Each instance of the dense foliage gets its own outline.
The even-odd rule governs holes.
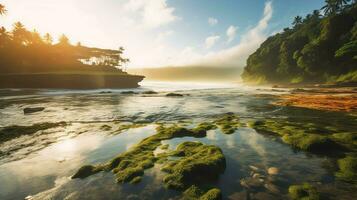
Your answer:
[[[61,36],[58,43],[53,44],[53,39],[49,33],[42,36],[36,30],[32,31],[27,30],[23,24],[19,22],[15,22],[11,31],[7,31],[4,27],[0,27],[0,73],[32,73],[55,72],[95,72],[107,72],[124,73],[118,67],[130,60],[121,57],[124,50],[122,47],[117,50],[91,48],[83,46],[79,43],[76,45],[71,45],[68,38],[64,35]],[[0,4],[0,15],[7,14],[4,6]]]
[[[317,9],[312,14],[308,14],[304,19],[298,15],[294,20],[292,28],[286,28],[282,32],[268,38],[260,47],[257,51],[248,58],[246,66],[242,75],[244,81],[258,83],[310,83],[333,82],[357,82],[357,4],[354,0],[351,4],[349,0],[326,0],[326,6],[323,7],[324,13],[323,17]]]

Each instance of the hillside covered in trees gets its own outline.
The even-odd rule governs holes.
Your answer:
[[[268,38],[260,47],[257,51],[248,58],[246,66],[242,75],[244,81],[249,83],[280,83],[284,84],[289,83],[357,83],[357,5],[356,1],[344,0],[326,0],[326,5],[320,10],[323,10],[323,16],[318,9],[304,18],[299,16],[295,17],[292,28],[287,28],[282,32]]]
[[[0,74],[17,73],[48,73],[79,72],[83,73],[88,72],[125,73],[119,67],[129,61],[128,59],[121,57],[124,50],[121,46],[118,50],[93,48],[83,46],[79,43],[76,45],[71,45],[69,40],[64,34],[59,38],[58,43],[54,43],[53,37],[47,33],[42,35],[35,30],[31,31],[27,30],[21,22],[16,22],[13,26],[12,30],[8,31],[4,27],[0,27]],[[5,15],[6,11],[5,6],[0,4],[0,15]]]

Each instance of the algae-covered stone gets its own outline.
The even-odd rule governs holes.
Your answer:
[[[62,126],[66,126],[67,124],[66,122],[62,122],[54,123],[44,122],[46,123],[42,123],[34,124],[30,126],[18,126],[16,125],[4,127],[5,128],[0,129],[0,143],[8,141],[15,138],[19,137],[23,135],[31,135],[39,131],[42,131],[48,129]]]
[[[226,161],[221,149],[215,146],[211,145],[205,145],[201,143],[195,142],[184,142],[178,146],[176,150],[173,154],[181,158],[180,159],[172,161],[163,166],[162,170],[169,173],[164,179],[165,186],[169,188],[182,190],[189,186],[193,184],[198,184],[203,182],[217,179],[220,174],[224,172],[226,165]]]
[[[206,191],[203,189],[201,189],[195,185],[192,185],[192,186],[185,190],[181,199],[182,200],[220,200],[222,199],[222,195],[220,190],[216,188],[211,189],[207,191]]]
[[[345,157],[345,158],[338,160],[338,164],[339,170],[335,175],[340,179],[348,182],[357,183],[357,157],[349,156]]]
[[[206,134],[206,132],[200,131],[198,132],[191,129],[187,129],[182,127],[176,126],[165,127],[160,125],[157,129],[157,134],[149,137],[143,140],[128,151],[120,154],[109,162],[93,167],[85,166],[82,170],[82,168],[71,178],[84,178],[100,171],[106,170],[109,171],[111,170],[116,176],[118,183],[132,182],[135,177],[140,177],[144,174],[144,170],[153,167],[158,160],[165,161],[164,154],[160,157],[155,157],[154,152],[161,144],[161,141],[171,139],[177,137],[183,137],[187,136],[198,137],[204,137]]]
[[[324,136],[316,134],[304,134],[296,133],[298,134],[291,135],[285,134],[282,138],[284,142],[293,146],[300,149],[308,151],[313,152],[319,153],[328,152],[332,150],[336,150],[340,149],[340,148],[337,143],[336,143],[330,139],[326,136]]]
[[[221,131],[225,134],[231,134],[235,132],[238,128],[242,126],[242,125],[239,120],[239,118],[236,114],[232,113],[227,113],[221,116],[213,122],[221,129]]]
[[[311,185],[307,183],[302,184],[304,185],[293,185],[289,187],[289,193],[290,197],[294,200],[319,200],[319,194],[316,189],[316,188]]]
[[[96,173],[100,171],[101,169],[91,165],[84,165],[86,166],[82,166],[72,177],[72,179],[79,178],[85,178]]]

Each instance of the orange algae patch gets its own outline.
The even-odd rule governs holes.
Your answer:
[[[357,95],[355,94],[338,95],[334,94],[320,94],[302,93],[297,94],[293,94],[285,95],[280,96],[280,101],[273,103],[276,105],[291,106],[307,108],[314,109],[323,110],[336,111],[353,112],[357,112]]]

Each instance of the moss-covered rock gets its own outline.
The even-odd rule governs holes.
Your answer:
[[[339,169],[339,171],[335,174],[337,178],[338,178],[345,181],[355,183],[356,185],[357,181],[357,157],[353,156],[348,156],[344,158],[337,161]]]
[[[18,126],[16,125],[5,127],[1,129],[0,130],[0,143],[8,141],[15,138],[19,137],[23,135],[31,135],[39,131],[62,126],[66,126],[67,124],[66,122],[50,123],[49,123],[45,122],[47,123],[42,123],[34,124],[30,126]]]
[[[222,195],[220,190],[216,188],[211,189],[207,191],[201,189],[195,185],[192,185],[192,186],[185,190],[185,191],[183,194],[182,200],[220,200],[222,199]]]
[[[326,136],[319,135],[317,134],[312,134],[298,133],[293,135],[285,134],[282,138],[282,140],[286,143],[303,150],[318,153],[327,153],[331,151],[332,150],[337,150],[340,148],[337,143],[336,143],[330,139]]]
[[[316,189],[316,188],[311,185],[307,183],[305,183],[301,185],[293,185],[289,187],[289,196],[294,200],[319,200],[319,194]]]
[[[184,142],[178,146],[176,150],[172,155],[179,157],[181,157],[177,160],[170,161],[170,162],[163,166],[162,170],[168,173],[163,180],[166,187],[173,189],[183,190],[193,184],[198,184],[217,179],[220,174],[224,172],[226,165],[226,161],[221,149],[215,146],[211,145],[205,145],[201,143],[195,142]]]
[[[221,130],[224,134],[231,134],[235,132],[238,128],[242,126],[242,125],[239,120],[239,118],[236,114],[232,113],[227,113],[223,115],[218,117],[213,123],[217,125]]]
[[[85,178],[91,175],[95,174],[100,171],[101,171],[101,168],[96,167],[91,165],[84,165],[86,166],[82,166],[72,177],[73,179],[78,178]]]
[[[160,126],[157,128],[157,132],[158,133],[143,140],[128,151],[120,154],[112,160],[104,164],[103,164],[89,168],[87,165],[83,170],[82,168],[71,178],[84,178],[88,176],[103,170],[110,171],[110,170],[116,175],[116,179],[118,183],[130,182],[136,177],[140,177],[144,174],[144,170],[153,167],[155,163],[159,160],[165,161],[165,155],[161,155],[160,157],[155,157],[154,153],[155,149],[161,145],[161,141],[178,137],[192,136],[193,137],[204,137],[206,134],[206,132],[200,131],[196,131],[193,129],[187,129],[182,127],[176,126],[164,127],[166,126]]]

